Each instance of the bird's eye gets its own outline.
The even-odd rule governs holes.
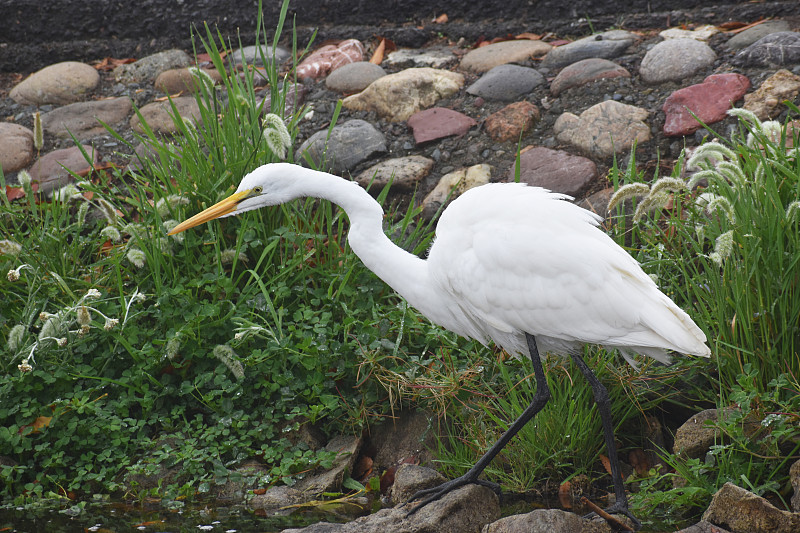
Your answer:
[[[263,187],[261,186],[257,186],[253,188],[253,193],[257,194],[261,194],[263,190]]]

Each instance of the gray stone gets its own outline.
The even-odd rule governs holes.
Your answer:
[[[34,145],[33,132],[21,125],[5,122],[0,122],[0,165],[4,174],[20,170],[28,166],[33,159],[34,151]]]
[[[531,91],[545,81],[543,76],[534,69],[517,65],[505,64],[492,68],[474,83],[467,88],[467,93],[487,99],[507,101],[515,100]]]
[[[436,445],[436,439],[433,427],[434,421],[430,414],[420,411],[403,411],[397,418],[388,420],[379,425],[370,428],[370,440],[376,451],[374,455],[374,468],[382,469],[401,464],[410,460],[417,461],[421,464],[427,464],[433,459],[431,451]]]
[[[369,187],[369,192],[375,196],[379,194],[387,184],[391,183],[391,192],[410,192],[425,177],[429,174],[435,163],[432,159],[419,155],[389,159],[372,166],[359,174],[356,180],[363,188]]]
[[[153,102],[144,106],[139,110],[142,118],[146,123],[154,132],[168,134],[175,133],[178,129],[173,120],[173,111],[169,101]],[[171,99],[175,106],[179,115],[185,120],[192,120],[197,121],[200,116],[200,112],[199,107],[195,98],[191,96],[183,96]],[[138,115],[134,115],[131,119],[130,123],[132,128],[139,133],[143,132],[141,121]]]
[[[657,44],[645,54],[640,66],[640,75],[646,83],[661,83],[669,81],[680,81],[713,64],[716,58],[714,51],[706,44],[697,40],[685,39],[670,39]]]
[[[400,67],[422,67],[443,68],[457,61],[456,55],[448,49],[439,49],[431,47],[423,49],[402,49],[392,52],[386,57],[385,62],[388,65]]]
[[[340,435],[332,438],[326,446],[325,450],[337,453],[331,468],[315,474],[309,474],[294,485],[295,489],[307,495],[316,495],[325,492],[339,491],[346,472],[351,471],[361,445],[361,439],[357,437]]]
[[[597,168],[594,162],[584,157],[574,155],[567,152],[541,147],[534,147],[523,152],[520,156],[520,181],[532,186],[542,187],[552,191],[569,195],[575,197],[588,188],[598,176]],[[505,180],[511,182],[515,180],[515,165],[511,165],[506,173]]]
[[[593,106],[577,116],[571,113],[564,113],[556,120],[553,129],[559,141],[576,147],[585,153],[598,157],[607,157],[630,150],[634,143],[639,145],[650,140],[651,136],[650,127],[643,121],[650,115],[646,110],[611,100],[607,100]]]
[[[33,180],[39,183],[39,192],[48,194],[74,180],[68,170],[78,173],[94,166],[97,162],[97,152],[90,146],[85,145],[81,147],[77,146],[53,151],[46,154],[36,161],[29,171]],[[87,161],[82,153],[81,148],[90,156],[91,162]]]
[[[554,68],[568,65],[587,58],[613,58],[621,55],[639,38],[634,34],[620,30],[615,30],[586,37],[565,45],[554,48],[545,56],[541,66],[548,68]]]
[[[676,533],[731,533],[725,529],[706,521],[702,520],[695,524],[688,527],[675,532]]]
[[[768,34],[743,50],[737,53],[733,60],[734,63],[742,66],[771,67],[780,67],[800,63],[800,33],[787,31]]]
[[[728,40],[727,47],[733,50],[740,50],[754,43],[765,36],[773,33],[790,31],[790,24],[784,20],[767,20],[757,25],[747,29],[735,35]]]
[[[766,500],[729,482],[715,493],[709,506],[702,516],[703,520],[726,528],[734,533],[797,533],[800,529],[800,513],[792,513],[778,509]]]
[[[791,499],[791,507],[794,512],[800,512],[800,460],[796,460],[790,468],[789,475],[790,481],[793,488],[793,495]]]
[[[356,93],[362,91],[374,81],[386,75],[385,70],[378,65],[364,61],[360,61],[343,65],[329,74],[325,81],[327,87],[332,90],[347,93]]]
[[[484,527],[481,533],[612,533],[613,529],[603,520],[599,518],[591,520],[582,517],[576,514],[558,509],[539,509],[529,513],[513,515],[502,518]]]
[[[419,509],[413,515],[408,515],[408,507],[401,506],[383,509],[375,513],[344,524],[319,523],[300,529],[287,529],[282,533],[460,533],[479,533],[484,525],[500,518],[500,509],[497,497],[491,490],[486,487],[470,484],[453,491]],[[419,479],[418,470],[423,468],[410,465],[406,465],[398,469],[395,484],[410,486],[411,482],[403,478]],[[422,476],[430,484],[417,485],[422,489],[437,485],[444,479],[434,473]]]
[[[129,98],[125,97],[114,98],[76,103],[57,108],[41,116],[43,128],[49,134],[63,138],[69,138],[70,134],[80,141],[108,133],[99,120],[113,127],[124,121],[132,109],[132,104]]]
[[[270,487],[264,494],[258,494],[253,496],[248,501],[248,506],[253,509],[262,510],[270,514],[277,513],[281,508],[298,504],[309,500],[301,491],[295,488],[284,485]]]
[[[383,153],[387,151],[386,141],[384,135],[368,122],[358,119],[354,119],[335,126],[330,132],[330,137],[327,129],[317,132],[304,142],[297,151],[298,157],[304,164],[308,164],[305,160],[306,153],[318,168],[328,170],[334,173],[341,174],[354,168],[360,163],[377,153]]]
[[[562,69],[551,83],[550,90],[553,95],[557,96],[562,92],[570,88],[580,86],[597,80],[618,77],[630,77],[630,73],[624,68],[609,60],[598,58],[588,58],[574,63]]]
[[[461,60],[460,68],[479,74],[487,71],[499,65],[510,63],[526,61],[531,59],[540,57],[549,52],[553,47],[546,43],[536,40],[514,40],[495,43],[480,47],[470,51]]]
[[[376,80],[360,93],[345,98],[342,102],[343,106],[351,110],[374,111],[382,117],[394,122],[404,121],[418,111],[432,106],[438,100],[455,94],[464,85],[464,78],[462,74],[444,70],[424,67],[406,69],[397,73],[384,76]]]
[[[116,80],[120,82],[130,83],[153,82],[157,78],[160,73],[170,69],[188,67],[191,63],[191,57],[184,50],[172,49],[147,56],[132,63],[121,65],[114,69],[113,73]]]
[[[266,65],[262,59],[262,54],[267,64],[271,64],[273,60],[273,55],[278,65],[288,60],[291,56],[291,52],[282,46],[278,46],[273,49],[271,46],[263,45],[259,47],[251,45],[239,49],[233,52],[230,56],[237,65],[243,64],[243,58],[245,64],[262,67]]]
[[[61,105],[72,103],[81,100],[99,84],[100,78],[96,69],[83,63],[69,61],[48,66],[36,72],[18,84],[10,91],[9,96],[18,103],[40,105],[50,104]]]
[[[710,422],[718,421],[722,416],[726,418],[734,414],[737,408],[731,407],[723,410],[715,409],[707,409],[693,416],[678,428],[675,435],[674,446],[675,454],[685,458],[704,458],[710,447],[719,441],[721,434],[721,430]],[[745,434],[750,435],[759,429],[760,425],[758,421],[746,420],[742,422]]]

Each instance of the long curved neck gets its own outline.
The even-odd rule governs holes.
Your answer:
[[[382,225],[384,212],[380,205],[362,188],[356,183],[323,172],[311,171],[303,188],[306,195],[328,200],[340,206],[348,215],[351,225],[348,235],[348,241],[352,249],[367,267],[409,302],[413,306],[424,312],[426,299],[430,299],[431,287],[426,261],[404,250],[392,242],[383,231]]]

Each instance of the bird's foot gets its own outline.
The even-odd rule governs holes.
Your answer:
[[[605,509],[600,509],[590,502],[590,508],[593,507],[597,510],[584,515],[584,518],[591,519],[599,516],[607,521],[612,527],[619,528],[630,531],[631,529],[628,525],[616,519],[613,515],[622,515],[628,518],[633,525],[633,531],[638,531],[641,527],[641,522],[629,511],[627,502],[617,502]]]
[[[489,488],[499,495],[501,491],[501,487],[498,484],[477,478],[478,474],[472,474],[468,471],[467,474],[449,481],[445,482],[438,486],[418,491],[407,500],[403,505],[407,506],[416,500],[421,499],[423,500],[407,512],[406,516],[408,517],[426,505],[441,498],[448,493],[461,487],[470,484],[475,484],[485,486]]]

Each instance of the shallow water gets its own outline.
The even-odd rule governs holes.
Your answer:
[[[239,506],[209,508],[203,507],[172,510],[163,508],[151,509],[118,504],[112,505],[87,504],[83,509],[76,507],[46,508],[0,508],[0,533],[80,532],[117,533],[137,532],[152,533],[170,532],[255,533],[273,533],[292,527],[303,527],[321,520],[336,521],[335,516],[309,512],[295,513],[288,517],[260,516],[252,510]]]

